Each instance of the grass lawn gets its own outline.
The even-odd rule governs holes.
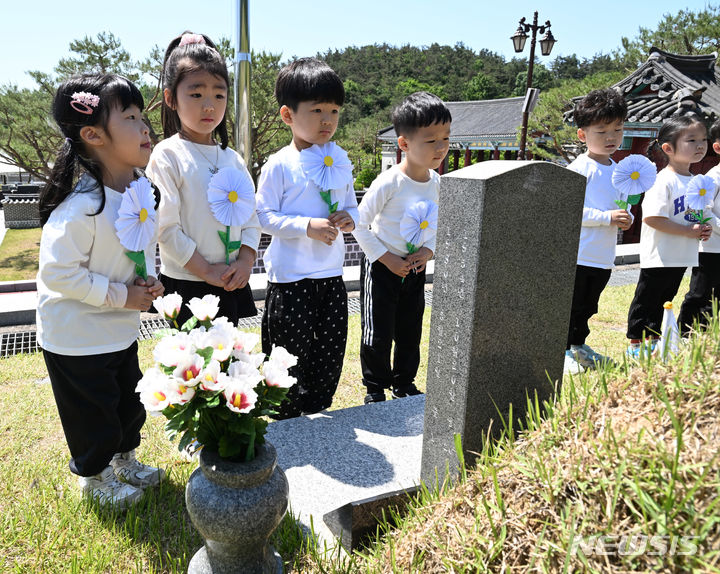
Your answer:
[[[168,469],[168,479],[158,489],[151,489],[137,507],[124,513],[101,511],[81,500],[74,477],[66,467],[69,457],[41,354],[11,356],[0,360],[0,518],[3,527],[0,542],[0,571],[23,573],[166,573],[185,572],[190,558],[202,543],[184,509],[184,487],[194,466],[181,461],[164,435],[162,417],[149,417],[143,431],[143,441],[139,453],[144,461]],[[359,559],[353,565],[344,561],[323,562],[316,551],[301,544],[292,520],[287,518],[275,543],[288,564],[288,571],[363,572],[389,570],[387,548],[381,546],[367,560]],[[627,311],[634,286],[608,287],[601,298],[599,314],[592,320],[589,344],[598,350],[619,358],[625,347],[624,329]],[[364,393],[360,380],[359,349],[359,315],[351,316],[344,371],[333,408],[361,405]],[[426,312],[418,386],[423,388],[426,374],[430,309]],[[143,340],[140,344],[141,366],[146,369],[152,363],[152,342]],[[560,440],[560,431],[555,432],[549,442]],[[584,484],[592,486],[593,478],[588,474]],[[680,290],[681,295],[687,290],[687,278]],[[412,571],[407,563],[398,572]],[[547,462],[554,470],[556,463]],[[720,487],[715,493],[720,500]],[[512,464],[504,461],[497,466]],[[490,536],[490,529],[482,535]],[[436,572],[451,570],[431,569]]]
[[[38,262],[41,228],[33,228],[31,229],[8,229],[0,247],[0,281],[14,281],[35,279],[38,267]]]

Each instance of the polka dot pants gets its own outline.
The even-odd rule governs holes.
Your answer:
[[[318,412],[330,406],[341,375],[346,344],[348,315],[347,308],[347,293],[341,276],[322,279],[306,279],[291,283],[269,283],[267,291],[262,323],[262,350],[268,355],[274,346],[281,346],[298,357],[298,364],[288,372],[297,379],[297,383],[290,388],[287,401],[278,408],[279,414],[275,418],[284,419]]]

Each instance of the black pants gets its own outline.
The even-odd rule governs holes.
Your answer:
[[[677,293],[686,269],[682,267],[666,267],[664,268],[645,268],[641,269],[633,300],[629,308],[627,336],[628,339],[641,339],[644,337],[659,337],[662,325],[663,305],[666,301],[671,301]]]
[[[240,318],[256,316],[257,312],[249,283],[243,288],[232,291],[226,291],[222,288],[214,286],[202,281],[194,281],[177,279],[161,275],[160,280],[165,288],[165,294],[178,293],[183,297],[183,305],[177,319],[178,326],[182,327],[183,323],[193,316],[186,304],[194,297],[201,298],[208,294],[220,297],[218,317],[224,316],[232,323],[236,325]]]
[[[704,315],[712,315],[713,298],[716,302],[720,296],[720,253],[699,252],[699,266],[693,267],[689,290],[683,302],[678,320],[682,334],[687,334],[693,326],[694,321],[698,321],[701,326],[705,324]]]
[[[611,270],[580,265],[577,264],[572,303],[568,337],[566,349],[570,349],[570,345],[583,345],[590,332],[588,324],[590,317],[597,313],[599,299],[610,278]]]
[[[81,476],[92,476],[102,471],[108,464],[114,454],[132,450],[140,444],[140,430],[145,422],[146,414],[135,388],[142,375],[138,362],[136,342],[125,350],[97,355],[81,356],[58,355],[43,349],[43,354],[49,375],[58,411],[71,455],[70,471]]]
[[[425,304],[424,296],[425,272],[407,274],[404,280],[390,271],[385,265],[378,261],[371,264],[364,258],[361,270],[361,314],[362,336],[360,354],[363,382],[370,394],[389,388],[398,389],[414,382],[420,360],[420,345]],[[391,352],[393,341],[395,346],[391,364]]]
[[[275,418],[284,419],[317,412],[330,407],[341,376],[346,345],[348,316],[347,307],[347,294],[342,276],[323,279],[306,279],[290,283],[268,283],[264,313],[262,319],[262,351],[269,355],[274,346],[281,346],[298,358],[298,364],[288,372],[298,380],[288,391],[288,399],[278,409],[279,413]]]

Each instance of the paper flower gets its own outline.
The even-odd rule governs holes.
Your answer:
[[[195,349],[191,337],[186,333],[181,332],[163,337],[156,346],[153,352],[153,359],[165,367],[175,367],[188,356],[192,355]]]
[[[183,358],[178,364],[172,373],[174,378],[179,380],[186,386],[196,386],[200,381],[200,377],[204,367],[205,359],[197,353]]]
[[[225,389],[223,392],[227,402],[227,407],[232,411],[238,413],[249,413],[254,407],[258,398],[258,394],[254,391],[252,383],[248,380],[239,378],[235,378],[225,375],[228,379],[225,385]],[[220,376],[224,378],[222,373]]]
[[[156,298],[153,302],[153,305],[157,311],[165,317],[169,321],[175,321],[182,305],[182,297],[178,293],[175,293]]]
[[[155,233],[155,197],[152,186],[147,178],[141,177],[130,184],[125,190],[115,223],[116,231],[121,244],[129,251],[125,254],[136,264],[136,273],[144,279],[148,279],[144,251],[151,241]]]
[[[711,176],[703,175],[694,175],[688,184],[686,192],[686,201],[689,208],[698,213],[698,222],[705,224],[710,218],[703,218],[703,212],[712,202],[715,190],[715,184],[714,180]]]
[[[297,363],[297,357],[289,353],[285,348],[280,346],[275,346],[272,350],[269,357],[269,362],[278,364],[282,368],[286,369],[295,366]]]
[[[437,204],[431,201],[419,201],[409,206],[406,210],[400,222],[400,230],[401,236],[405,239],[407,247],[409,253],[414,253],[436,234],[437,230],[438,209]]]
[[[656,166],[647,158],[639,154],[632,154],[621,160],[616,166],[613,172],[612,179],[612,184],[620,194],[620,199],[616,200],[616,204],[624,210],[630,205],[634,205],[638,203],[642,194],[651,188],[655,181],[657,173]]]
[[[146,410],[153,412],[158,412],[162,411],[171,404],[170,378],[158,368],[152,367],[145,372],[143,376],[137,384],[136,390],[140,395],[140,399]]]
[[[352,171],[352,164],[345,150],[333,142],[322,145],[316,144],[302,150],[300,154],[300,160],[302,168],[307,177],[321,189],[320,194],[324,202],[327,203],[331,214],[337,211],[339,201],[332,202],[332,190],[342,189],[353,182]]]
[[[677,354],[679,347],[679,328],[673,310],[672,302],[664,302],[663,322],[662,320],[661,337],[659,343],[661,357],[665,363],[673,355]]]
[[[224,167],[212,176],[207,192],[208,200],[212,213],[219,223],[226,226],[225,232],[219,230],[218,233],[226,251],[226,264],[229,264],[229,254],[239,249],[242,245],[241,241],[230,241],[230,226],[240,226],[245,225],[255,212],[255,190],[253,182],[246,170],[241,170],[230,167]]]
[[[289,375],[287,369],[283,368],[277,363],[274,363],[267,361],[263,367],[263,374],[265,378],[265,383],[269,386],[284,388],[289,388],[296,382],[296,378]]]
[[[188,302],[188,306],[195,318],[202,322],[203,321],[210,321],[214,319],[219,310],[219,297],[214,295],[205,295],[202,299],[195,297]]]

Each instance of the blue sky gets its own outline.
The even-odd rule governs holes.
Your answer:
[[[510,58],[514,55],[510,39],[521,16],[531,20],[534,9],[539,11],[540,22],[550,19],[557,43],[548,61],[558,55],[576,54],[587,59],[600,52],[608,53],[619,47],[623,36],[634,38],[640,26],[654,28],[664,15],[684,8],[696,11],[703,9],[709,3],[695,0],[612,0],[596,3],[526,0],[491,2],[468,0],[445,2],[426,0],[367,0],[310,2],[303,0],[249,0],[250,40],[252,49],[281,53],[284,57],[313,55],[324,50],[377,43],[422,45],[463,43],[476,51],[485,48]],[[56,0],[19,0],[3,3],[2,16],[5,47],[0,70],[0,83],[32,87],[34,82],[24,72],[29,69],[50,72],[60,58],[67,55],[69,43],[86,35],[93,36],[102,31],[112,31],[135,60],[145,58],[156,43],[164,49],[170,39],[185,29],[206,33],[213,39],[222,36],[234,38],[236,0],[124,0],[120,2],[64,2]]]

